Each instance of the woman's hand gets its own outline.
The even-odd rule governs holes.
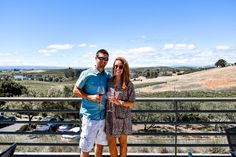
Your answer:
[[[119,99],[118,99],[114,97],[110,98],[109,97],[109,101],[116,105],[120,105]]]

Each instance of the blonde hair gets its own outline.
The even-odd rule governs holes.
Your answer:
[[[115,62],[118,60],[122,62],[123,66],[123,72],[121,78],[122,78],[121,82],[122,80],[121,84],[122,86],[122,90],[125,90],[127,85],[128,85],[128,83],[130,80],[130,71],[128,63],[125,58],[121,57],[117,57],[113,63],[112,74],[113,78],[112,76],[112,81],[114,81],[115,77],[114,66],[115,68]]]

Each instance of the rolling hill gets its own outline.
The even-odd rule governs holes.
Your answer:
[[[236,89],[236,66],[228,66],[230,67],[218,68],[210,69],[187,74],[183,75],[169,76],[165,76],[152,79],[148,79],[141,81],[134,81],[134,85],[138,85],[147,84],[143,87],[135,89],[138,92],[150,93],[154,93],[168,91],[179,91],[200,90],[205,90],[203,91],[212,90],[221,90]]]

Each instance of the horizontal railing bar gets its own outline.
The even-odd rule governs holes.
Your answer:
[[[27,132],[19,131],[15,132],[11,131],[0,131],[0,134],[14,134],[18,135],[16,134],[20,135],[18,134],[23,135],[43,135],[41,134],[46,135],[78,135],[81,133],[69,132],[52,132],[38,131]]]
[[[3,112],[13,112],[24,113],[28,112],[26,113],[31,113],[46,112],[52,112],[67,113],[79,113],[79,110],[55,110],[51,109],[43,110],[26,110],[28,111],[24,110],[16,110],[10,109],[12,110],[4,109],[0,111]]]
[[[181,147],[227,147],[230,145],[226,144],[152,144],[141,143],[137,144],[128,144],[128,146],[137,147],[143,147],[141,146],[150,147],[176,147],[174,146]]]
[[[129,143],[126,145],[134,147],[176,147],[174,146],[181,147],[227,147],[230,145],[228,144],[148,144],[144,143],[134,144]],[[18,143],[17,141],[17,145],[21,145],[34,146],[79,146],[79,142],[77,143],[30,143],[20,142]],[[13,143],[7,142],[0,142],[0,145],[9,145]],[[118,146],[120,145],[118,144],[117,144]]]
[[[137,113],[144,113],[142,112],[149,113],[174,113],[172,114],[177,113],[231,113],[235,112],[236,114],[236,110],[132,110],[132,112]]]
[[[236,114],[236,110],[132,110],[132,112],[137,113],[144,113],[142,112],[149,113],[176,113],[174,112],[181,113],[231,113],[235,112]],[[77,110],[55,110],[51,109],[47,110],[26,110],[28,111],[24,110],[12,110],[4,109],[0,112],[13,112],[26,113],[24,112],[30,113],[47,112],[51,112],[68,113],[78,113],[81,111]]]
[[[229,147],[229,145],[227,144],[128,144],[128,146],[137,147],[176,147],[174,146],[181,147]]]
[[[158,133],[159,132],[155,133],[132,133],[132,135],[137,135],[148,136],[152,135],[159,136],[176,136],[174,135],[183,136],[224,136],[227,134],[225,133],[178,133],[170,132],[168,133],[164,132]],[[56,135],[78,135],[78,133],[72,132],[53,132],[37,131],[26,132],[20,131],[16,132],[10,131],[0,131],[0,134],[14,134],[18,135],[16,134],[25,135]],[[234,134],[231,135],[236,135],[236,133]]]
[[[22,145],[27,146],[25,145],[30,146],[79,146],[79,142],[75,143],[65,143],[67,142],[63,143],[42,143],[44,142],[40,143],[30,143],[20,142],[18,143],[17,141],[17,145]],[[0,145],[9,145],[13,143],[7,142],[0,142]]]
[[[236,110],[179,110],[175,111],[175,112],[180,113],[231,113],[236,112]],[[172,111],[174,112],[174,110]]]
[[[227,122],[229,121],[225,122],[224,121],[218,122],[178,122],[180,121],[176,122],[142,122],[138,121],[140,122],[133,122],[133,124],[169,124],[176,125],[174,124],[180,125],[195,124],[236,124],[236,122]]]
[[[133,122],[133,124],[170,124],[175,125],[175,124],[179,125],[196,124],[236,124],[236,122],[227,122],[229,121],[225,122],[223,121],[221,122]],[[23,123],[40,124],[46,124],[50,123],[51,124],[70,124],[72,123],[79,124],[79,121],[73,121],[75,122],[67,121],[59,121],[55,122],[41,121],[1,121],[0,124],[8,124],[19,123]]]
[[[80,101],[83,99],[81,98],[72,98],[56,97],[49,97],[51,98],[47,97],[0,97],[0,101],[42,101],[46,102],[47,101]]]
[[[79,121],[58,121],[54,122],[44,121],[1,121],[0,124],[7,124],[20,123],[24,123],[39,124],[80,124]]]
[[[152,97],[148,98],[147,97],[145,98],[136,98],[136,101],[139,102],[144,102],[161,101],[195,101],[236,101],[236,98],[232,97],[212,98],[180,98],[174,97],[176,98],[150,98]],[[81,98],[69,97],[65,98],[65,97],[31,97],[0,97],[0,101],[79,101],[83,100]]]
[[[227,134],[225,133],[178,133],[170,132],[168,133],[164,132],[158,133],[158,132],[156,133],[132,133],[132,135],[140,135],[147,136],[151,135],[162,136],[172,136],[176,135],[181,136],[202,136],[200,135],[205,136],[224,136]],[[37,131],[26,132],[20,131],[15,132],[11,131],[0,131],[0,134],[12,134],[29,135],[43,135],[41,134],[50,135],[65,135],[63,134],[70,135],[76,135],[79,133],[71,132],[53,132]],[[232,135],[236,135],[236,134],[234,134]]]
[[[157,101],[179,101],[177,102],[182,101],[236,101],[236,98],[234,97],[230,97],[214,98],[216,97],[212,98],[214,97],[210,98],[185,98],[187,97],[182,98],[178,97],[180,98],[176,97],[172,98],[173,97],[167,98],[155,98],[147,97],[145,98],[136,98],[136,101],[141,102]]]
[[[205,135],[210,136],[224,136],[227,134],[225,133],[201,133],[203,132],[197,133],[185,133],[181,132],[183,133],[168,132],[159,132],[155,133],[132,133],[132,135],[138,135],[147,136],[151,135],[160,136],[170,136],[168,135],[172,136],[176,136],[174,135],[181,136],[207,136]]]
[[[33,152],[27,153],[16,153],[18,152],[14,153],[14,157],[78,157],[80,156],[79,153],[73,153],[71,154],[66,152],[56,153],[51,152],[49,153],[31,153]],[[129,153],[128,152],[127,157],[188,157],[188,154],[186,153],[179,153],[175,155],[176,154],[170,153]],[[231,155],[229,154],[208,154],[194,153],[194,157],[231,157]],[[110,157],[110,154],[108,153],[103,153],[102,157]],[[91,152],[91,157],[94,157]]]

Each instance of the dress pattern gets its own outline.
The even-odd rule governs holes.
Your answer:
[[[113,105],[108,101],[107,103],[106,116],[106,121],[105,130],[107,134],[112,135],[117,138],[120,137],[121,134],[127,134],[127,135],[132,133],[132,115],[131,110],[129,107],[125,107],[121,106]],[[118,99],[122,100],[123,101],[127,101],[134,102],[135,100],[135,92],[133,83],[130,81],[129,81],[125,90],[123,91],[121,90],[121,86],[119,86],[115,88],[114,87],[113,83],[110,82],[108,85],[109,88],[114,88],[116,92],[119,92]]]

